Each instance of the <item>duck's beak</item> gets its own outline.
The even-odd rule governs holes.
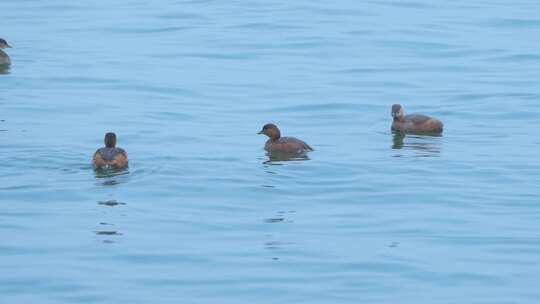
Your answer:
[[[13,48],[8,44],[6,44],[6,48]]]
[[[263,134],[263,131],[262,130],[257,133],[259,135]]]

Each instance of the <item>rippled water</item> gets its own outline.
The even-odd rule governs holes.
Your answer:
[[[0,76],[0,303],[524,303],[540,302],[540,195],[538,122],[540,113],[540,3],[536,1],[284,1],[135,1],[6,0],[1,3],[0,36],[10,42],[13,65]],[[285,135],[300,137],[316,149],[305,161],[270,161],[262,148],[266,139],[255,134],[265,122],[277,123]],[[390,104],[401,102],[407,111],[439,116],[446,128],[443,137],[409,136],[395,139],[390,132]],[[119,144],[130,153],[130,173],[111,177],[96,176],[89,164],[93,151],[101,145],[104,132],[113,130],[119,135]]]

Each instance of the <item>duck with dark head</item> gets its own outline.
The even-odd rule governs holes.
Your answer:
[[[7,43],[7,41],[1,38],[0,39],[0,66],[8,66],[12,63],[11,62],[10,58],[7,53],[6,53],[1,49],[10,48],[12,47]]]
[[[301,154],[307,152],[314,151],[308,144],[301,140],[293,137],[281,137],[281,133],[279,129],[276,125],[270,123],[265,125],[264,125],[262,129],[258,134],[263,134],[269,137],[265,145],[265,150],[270,153],[280,153]]]
[[[437,135],[443,133],[443,123],[438,119],[420,114],[413,114],[405,115],[403,108],[400,104],[394,104],[392,107],[391,114],[393,118],[393,122],[391,128],[392,131],[407,134],[430,134]]]
[[[128,157],[126,151],[121,148],[116,147],[117,138],[115,133],[110,132],[106,134],[104,139],[105,147],[100,148],[94,153],[93,160],[93,164],[96,169],[120,169],[124,168],[128,166]]]

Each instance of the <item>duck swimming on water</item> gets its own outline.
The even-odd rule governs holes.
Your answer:
[[[275,124],[270,123],[265,125],[264,125],[262,129],[258,134],[263,134],[269,137],[269,139],[265,145],[265,150],[271,153],[288,153],[299,154],[312,151],[314,150],[308,144],[301,140],[293,137],[282,137],[279,129]]]
[[[443,132],[443,123],[439,120],[435,118],[419,114],[413,114],[405,115],[403,108],[400,104],[394,104],[392,107],[391,114],[393,118],[393,122],[391,128],[392,131],[404,133],[419,134],[439,134]]]
[[[104,139],[105,147],[100,148],[94,153],[93,160],[93,164],[96,169],[107,169],[111,168],[116,169],[120,169],[124,168],[128,166],[128,157],[126,151],[121,148],[116,147],[117,138],[115,133],[110,132],[106,134]]]
[[[10,48],[12,47],[7,43],[7,41],[1,38],[0,39],[0,66],[6,66],[11,64],[11,62],[10,57],[1,49]]]

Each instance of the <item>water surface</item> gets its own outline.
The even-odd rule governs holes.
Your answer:
[[[537,303],[540,299],[540,241],[539,138],[537,132],[540,110],[540,22],[538,1],[329,1],[134,1],[3,0],[0,36],[11,43],[12,68],[0,72],[0,303]],[[437,116],[446,123],[443,137],[408,136],[396,139],[390,132],[390,105],[401,102],[407,111]],[[283,135],[300,137],[316,149],[308,158],[289,161],[268,158],[262,148],[266,139],[256,134],[267,121],[280,125]],[[89,164],[106,131],[115,131],[130,156],[129,173],[110,177],[96,176]]]

